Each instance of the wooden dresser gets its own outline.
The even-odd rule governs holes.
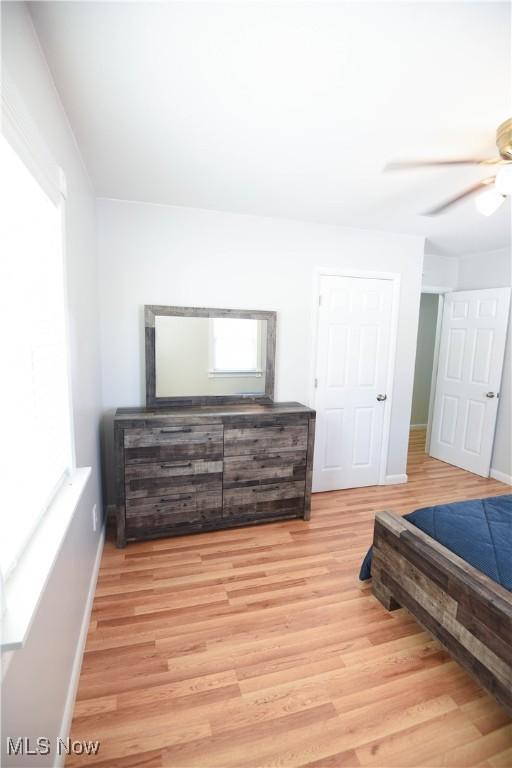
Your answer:
[[[309,519],[310,509],[315,419],[315,411],[298,403],[248,403],[210,406],[178,406],[167,409],[123,408],[117,410],[114,421],[117,497],[117,545],[122,548],[129,540],[148,539],[295,518]]]

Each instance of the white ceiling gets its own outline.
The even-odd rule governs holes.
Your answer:
[[[33,19],[98,196],[172,204],[426,235],[432,251],[452,255],[508,246],[510,226],[510,201],[489,219],[478,214],[471,200],[444,215],[429,219],[418,214],[488,173],[477,167],[381,174],[384,163],[397,158],[495,154],[494,135],[496,125],[510,115],[510,8],[508,3],[475,2],[258,2],[42,2],[30,3]]]

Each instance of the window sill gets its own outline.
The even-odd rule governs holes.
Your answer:
[[[263,375],[263,371],[260,369],[252,371],[243,370],[243,371],[226,371],[208,370],[208,378],[261,378]]]
[[[24,644],[41,598],[77,507],[91,474],[91,467],[76,469],[68,484],[64,485],[38,527],[18,564],[4,586],[4,613],[2,617],[2,635],[0,639],[0,647],[2,651],[11,651],[21,648]]]

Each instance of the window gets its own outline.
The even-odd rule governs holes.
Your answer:
[[[0,139],[0,205],[2,224],[2,244],[0,265],[2,348],[2,490],[0,550],[0,569],[5,578],[11,573],[38,524],[73,468],[70,399],[67,354],[66,311],[63,254],[62,196],[51,199],[2,135]]]
[[[258,376],[262,375],[261,364],[261,336],[260,321],[252,319],[226,318],[215,318],[210,321],[211,330],[210,375],[245,375]]]

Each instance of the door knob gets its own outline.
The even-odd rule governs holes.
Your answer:
[[[487,392],[486,395],[487,398],[492,398],[496,397],[495,393],[491,391],[492,392]]]
[[[385,394],[378,394],[376,397],[377,401],[381,402],[386,400],[387,399],[387,395]]]

